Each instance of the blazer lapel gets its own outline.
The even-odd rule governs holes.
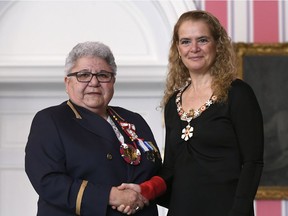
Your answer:
[[[74,105],[69,101],[67,101],[67,105],[71,108],[75,115],[75,121],[87,130],[88,130],[97,135],[109,140],[113,142],[117,141],[118,143],[118,140],[116,136],[112,127],[105,119],[98,115],[90,112],[90,111],[79,108]]]

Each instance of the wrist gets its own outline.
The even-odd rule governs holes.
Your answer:
[[[116,201],[118,195],[119,197],[118,193],[118,189],[116,187],[112,187],[110,191],[109,198],[109,205],[114,206],[117,204]]]

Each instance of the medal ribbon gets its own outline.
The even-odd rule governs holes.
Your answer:
[[[154,146],[145,141],[144,140],[144,139],[139,138],[137,134],[136,133],[136,129],[134,124],[132,124],[125,122],[119,122],[121,126],[132,141],[137,140],[137,141],[139,145],[143,150],[145,152],[151,150],[156,150],[153,148],[155,148]],[[157,153],[157,148],[156,151]]]
[[[135,125],[124,121],[123,117],[122,119],[113,109],[113,113],[111,108],[109,108],[108,111],[119,125],[120,125],[122,129],[128,137],[129,137],[133,144],[133,146],[130,144],[125,144],[123,139],[123,141],[118,138],[121,144],[120,147],[120,151],[121,155],[127,163],[131,164],[132,165],[138,165],[140,162],[141,157],[141,153],[137,146],[138,145],[134,142],[139,140],[137,135]],[[117,118],[119,118],[123,121],[121,121]]]

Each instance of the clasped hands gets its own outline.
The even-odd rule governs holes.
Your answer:
[[[124,183],[117,187],[112,187],[110,194],[109,203],[112,207],[113,209],[117,209],[118,211],[128,215],[134,214],[135,213],[141,209],[144,208],[145,205],[149,205],[149,200],[148,200],[144,197],[141,194],[141,189],[139,185],[137,184],[128,183]]]

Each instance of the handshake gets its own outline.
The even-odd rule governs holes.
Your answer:
[[[128,183],[124,183],[117,187],[112,187],[110,194],[109,201],[109,205],[111,205],[113,209],[117,209],[118,211],[128,215],[134,214],[135,213],[141,209],[144,208],[145,205],[149,205],[149,200],[145,198],[145,197],[141,195],[141,188],[138,184]]]

